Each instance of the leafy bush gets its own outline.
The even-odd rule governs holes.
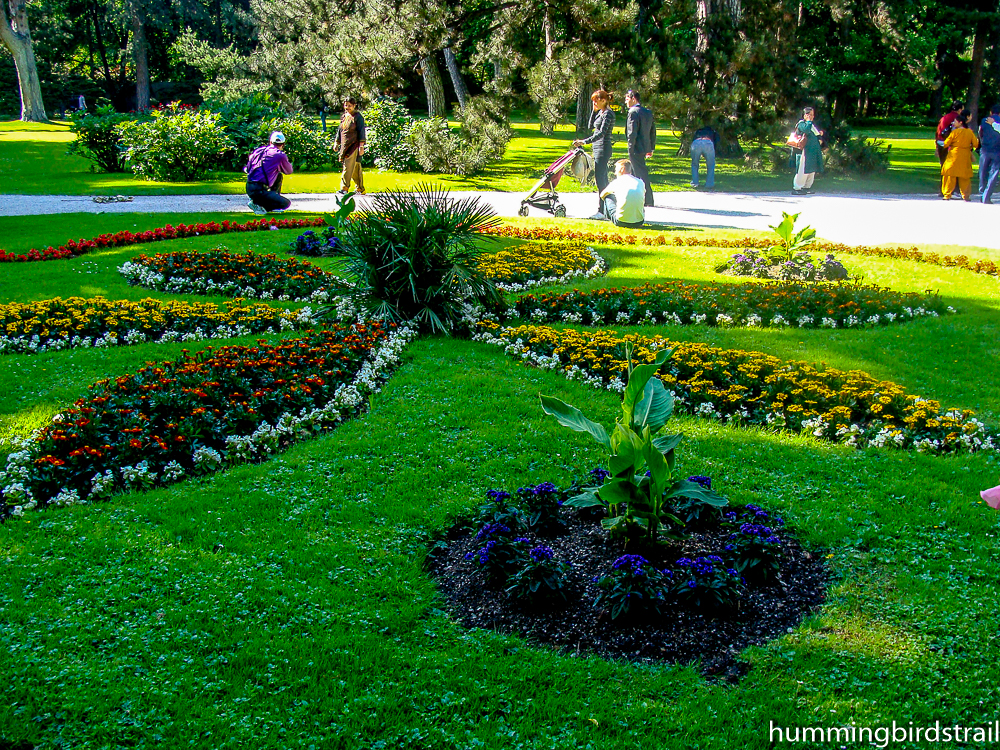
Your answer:
[[[112,173],[126,171],[122,157],[122,148],[118,126],[123,123],[139,119],[136,115],[117,113],[112,106],[99,107],[94,113],[76,111],[70,115],[72,121],[71,132],[76,135],[76,139],[70,143],[66,153],[81,156],[93,162],[92,170],[95,166],[102,171]]]
[[[261,121],[258,127],[258,143],[266,143],[271,132],[276,130],[282,132],[286,138],[284,150],[296,170],[303,171],[327,169],[332,163],[335,147],[333,136],[320,130],[309,120],[298,114]]]
[[[203,177],[206,172],[219,167],[227,153],[232,150],[233,144],[220,126],[221,116],[217,113],[198,111],[175,102],[164,109],[151,111],[151,120],[142,122],[126,121],[117,126],[125,152],[124,160],[134,174],[145,179],[163,181],[192,181]]]
[[[494,524],[507,527],[517,534],[527,529],[527,522],[521,510],[508,502],[511,496],[507,491],[491,489],[487,492],[488,502],[480,507],[475,518],[475,522],[481,525]]]
[[[673,575],[669,570],[658,570],[640,555],[625,555],[615,560],[610,571],[596,581],[600,590],[595,601],[595,607],[609,609],[612,619],[631,613],[646,612],[660,612],[666,601],[665,586],[672,581]]]
[[[883,140],[866,138],[862,136],[857,136],[831,143],[825,161],[825,168],[831,172],[861,176],[887,173],[890,163],[891,144],[887,146]]]
[[[366,139],[366,150],[361,162],[367,166],[374,166],[381,170],[396,171],[408,171],[417,167],[413,149],[408,140],[409,133],[415,121],[403,105],[393,100],[384,99],[372,103],[364,112],[367,132]]]
[[[728,504],[723,497],[715,495],[704,497],[679,497],[674,500],[671,507],[673,514],[680,518],[688,530],[700,529],[719,520],[721,515],[721,508]],[[700,485],[706,489],[711,490],[711,481],[709,477],[701,476],[690,476],[688,480]]]
[[[460,116],[462,123],[457,131],[452,131],[444,118],[432,118],[415,122],[410,130],[408,142],[413,149],[416,161],[424,172],[444,172],[457,175],[468,175],[480,170],[487,164],[502,158],[512,134],[509,124],[506,119],[490,108],[490,104],[484,97],[474,97],[467,104]]]
[[[369,211],[346,224],[341,235],[346,275],[352,286],[345,292],[371,316],[397,321],[415,321],[425,328],[448,333],[459,323],[468,303],[475,301],[493,304],[500,298],[496,287],[478,268],[477,263],[484,251],[479,243],[485,230],[496,225],[498,220],[492,209],[477,198],[451,199],[447,191],[427,186],[419,186],[415,194],[393,191],[375,195]]]
[[[515,530],[503,524],[489,523],[483,526],[476,535],[476,541],[485,544],[481,548],[466,555],[466,560],[476,562],[478,570],[484,574],[488,580],[494,582],[503,581],[524,565],[528,556],[528,538],[514,536]]]
[[[519,568],[508,579],[507,593],[515,599],[544,600],[559,597],[565,600],[569,568],[565,563],[555,560],[553,550],[546,546],[537,546],[528,551],[527,556],[522,560]]]
[[[627,349],[628,379],[623,395],[622,412],[610,436],[602,426],[586,418],[578,409],[552,397],[541,396],[542,410],[573,431],[587,433],[608,450],[610,477],[599,487],[590,487],[564,504],[575,507],[605,506],[608,515],[601,523],[611,534],[624,536],[631,540],[656,542],[659,527],[664,524],[682,526],[683,522],[670,512],[670,504],[678,498],[690,498],[721,506],[727,501],[697,482],[674,478],[675,450],[681,440],[681,434],[656,436],[665,427],[674,408],[674,396],[655,375],[670,357],[670,350],[660,350],[651,364],[632,366],[630,345]]]
[[[312,257],[329,257],[339,253],[339,240],[332,227],[328,227],[318,234],[312,230],[308,230],[291,242],[289,251],[291,254]]]
[[[231,171],[241,171],[245,165],[248,154],[256,147],[266,142],[270,131],[261,139],[261,122],[283,117],[286,114],[284,108],[267,94],[255,93],[227,103],[207,107],[221,116],[220,123],[233,145],[233,149],[225,159],[224,168]]]

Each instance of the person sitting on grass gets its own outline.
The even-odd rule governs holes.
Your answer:
[[[616,162],[615,169],[616,178],[600,193],[604,217],[618,226],[629,228],[641,228],[644,222],[644,206],[646,190],[644,182],[633,176],[631,162],[625,158]]]
[[[273,131],[270,136],[268,144],[257,148],[250,155],[244,170],[247,175],[246,192],[249,199],[248,206],[255,214],[263,214],[273,211],[278,212],[283,211],[290,206],[290,200],[280,194],[283,175],[293,173],[292,165],[284,151],[285,137],[280,131]]]

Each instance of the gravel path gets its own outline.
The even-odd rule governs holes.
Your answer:
[[[781,220],[782,211],[801,213],[800,224],[813,226],[824,239],[851,244],[947,244],[1000,249],[1000,207],[959,200],[947,201],[927,195],[808,196],[798,197],[785,193],[745,194],[688,191],[656,194],[656,206],[646,210],[648,222],[679,227],[707,227],[745,229],[765,229]],[[135,196],[132,202],[100,204],[85,196],[28,196],[8,195],[0,204],[0,215],[13,216],[81,212],[203,212],[242,211],[250,215],[243,195]],[[517,216],[522,193],[454,193],[456,197],[478,195],[503,216]],[[561,197],[570,218],[586,218],[596,210],[596,197],[589,193],[563,193]],[[293,210],[320,212],[335,209],[332,194],[289,194]],[[529,216],[549,216],[538,209],[531,209]]]

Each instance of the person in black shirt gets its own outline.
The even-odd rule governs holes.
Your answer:
[[[586,144],[593,144],[593,156],[596,182],[598,191],[598,212],[589,218],[596,219],[604,219],[600,194],[608,186],[607,165],[612,151],[612,131],[615,124],[615,114],[609,107],[614,95],[603,89],[599,89],[591,95],[594,111],[591,117],[590,125],[593,129],[593,134],[586,139],[573,140],[573,147],[579,147]]]
[[[626,126],[626,136],[628,147],[628,154],[633,176],[645,183],[645,206],[654,206],[654,199],[646,159],[652,156],[656,140],[656,131],[653,113],[641,104],[639,94],[636,90],[630,89],[626,94],[625,101],[628,107]]]
[[[716,148],[718,144],[718,133],[709,126],[703,126],[694,133],[690,151],[691,157],[691,187],[697,188],[699,184],[700,172],[700,161],[703,156],[706,162],[707,172],[706,188],[710,190],[714,188],[715,172]]]

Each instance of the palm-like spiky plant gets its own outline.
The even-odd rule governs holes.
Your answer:
[[[413,321],[430,330],[448,333],[460,318],[464,304],[476,300],[486,303],[498,302],[500,294],[492,282],[479,271],[477,262],[483,251],[484,230],[500,223],[491,207],[476,198],[455,199],[444,189],[421,185],[412,193],[393,191],[374,196],[368,211],[345,225],[341,238],[341,248],[350,289],[347,293],[368,315],[398,322]]]

